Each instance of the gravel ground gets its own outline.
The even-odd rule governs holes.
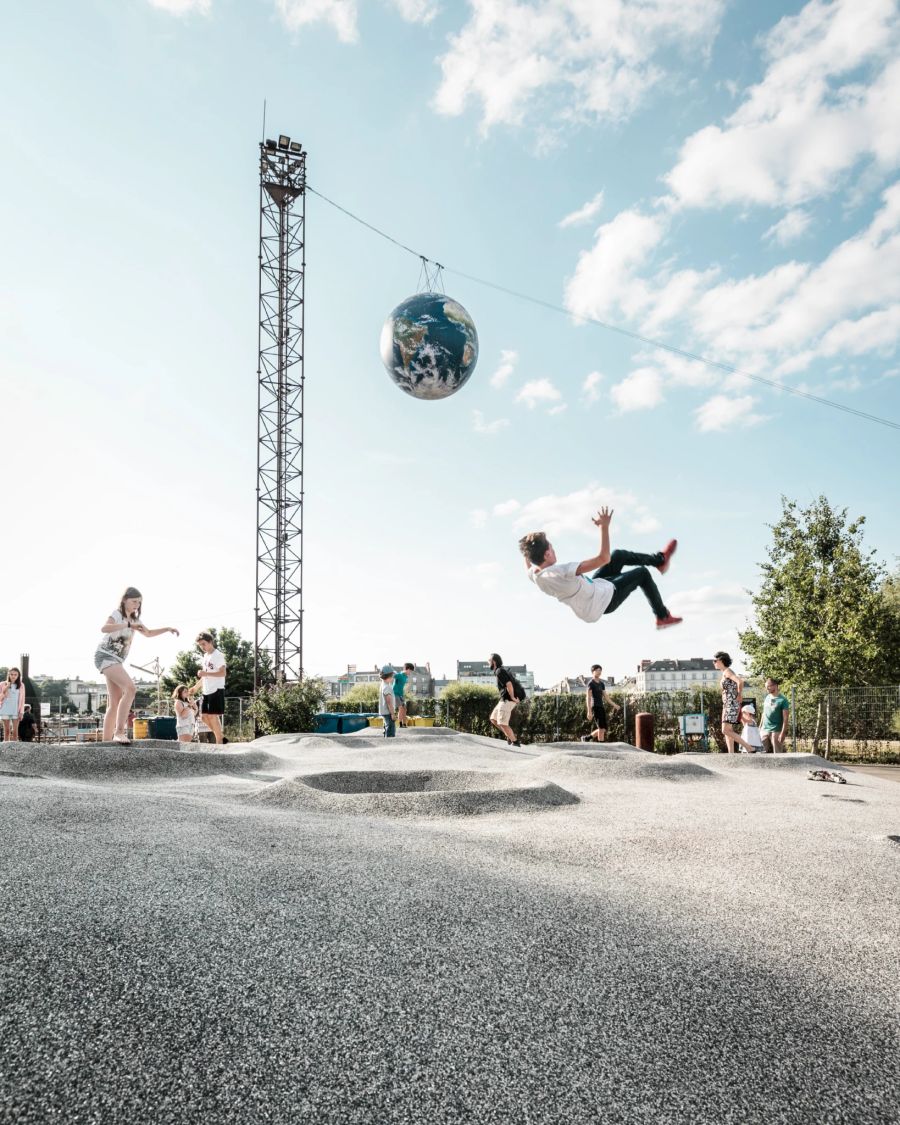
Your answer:
[[[390,746],[368,736],[262,739],[248,750],[185,752],[166,747],[0,747],[0,1122],[445,1123],[897,1123],[900,1098],[897,968],[900,933],[900,787],[847,769],[847,786],[806,781],[807,755],[770,760],[698,755],[661,759],[616,744],[598,752],[567,744],[513,755],[491,740],[409,729]],[[522,804],[517,795],[549,786],[566,794],[566,803]],[[408,774],[395,806],[383,786],[386,770]],[[337,799],[335,807],[314,807],[304,790]],[[353,786],[321,775],[363,774]]]

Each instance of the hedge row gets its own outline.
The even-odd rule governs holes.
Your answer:
[[[608,693],[608,698],[621,709],[608,708],[608,740],[635,743],[635,714],[646,711],[654,716],[657,751],[674,752],[684,748],[678,732],[678,715],[705,711],[708,719],[711,737],[724,746],[719,729],[721,718],[721,696],[719,691],[695,691],[656,693],[625,697],[619,693]],[[589,731],[584,694],[571,695],[543,694],[520,705],[514,713],[513,728],[523,741],[533,743],[576,741]],[[406,702],[409,715],[435,718],[437,724],[468,733],[500,737],[490,723],[490,714],[498,699],[496,690],[485,685],[461,685],[449,686],[441,699],[412,697]],[[377,709],[371,701],[330,700],[327,704],[329,712],[364,713]]]

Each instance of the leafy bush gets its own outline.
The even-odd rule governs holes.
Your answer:
[[[440,700],[442,715],[447,726],[460,731],[481,735],[491,735],[495,731],[488,718],[499,698],[497,690],[487,685],[473,684],[458,681],[447,685]]]
[[[346,697],[342,699],[329,699],[325,705],[324,710],[334,713],[359,714],[371,714],[377,712],[377,700],[374,702],[355,700],[348,701]]]
[[[307,679],[297,683],[266,688],[259,693],[248,709],[249,714],[262,734],[291,733],[303,733],[314,731],[316,713],[321,712],[327,695],[327,687],[321,679]]]

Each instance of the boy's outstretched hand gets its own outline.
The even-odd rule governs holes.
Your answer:
[[[613,515],[613,510],[605,506],[599,510],[596,517],[592,517],[592,521],[594,525],[601,528],[605,527],[609,528]]]

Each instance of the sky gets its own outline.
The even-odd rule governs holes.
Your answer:
[[[641,659],[694,657],[737,648],[783,494],[806,505],[820,494],[866,520],[866,542],[890,568],[898,557],[898,431],[791,394],[792,387],[900,423],[900,53],[900,12],[890,0],[739,4],[708,0],[53,0],[8,11],[0,48],[4,204],[0,213],[0,379],[7,482],[0,623],[0,664],[30,652],[32,672],[91,677],[99,629],[127,584],[143,590],[145,624],[180,628],[182,637],[136,638],[132,660],[168,664],[201,627],[229,625],[252,637],[255,582],[258,152],[265,101],[268,135],[287,133],[305,146],[311,187],[445,267],[443,288],[472,314],[480,336],[478,367],[458,394],[438,402],[416,401],[395,388],[379,360],[380,327],[394,306],[419,288],[419,262],[320,200],[308,197],[304,502],[304,668],[309,675],[411,660],[453,678],[456,662],[499,653],[547,685],[601,663],[613,677],[632,673]],[[593,556],[599,540],[590,518],[600,504],[613,506],[612,545],[653,552],[674,535],[680,547],[659,588],[684,625],[659,633],[639,592],[611,617],[589,626],[528,582],[516,541],[527,530],[547,529],[562,561]],[[596,325],[596,319],[775,382],[774,388],[650,346]],[[564,312],[521,301],[460,274],[526,293]]]

